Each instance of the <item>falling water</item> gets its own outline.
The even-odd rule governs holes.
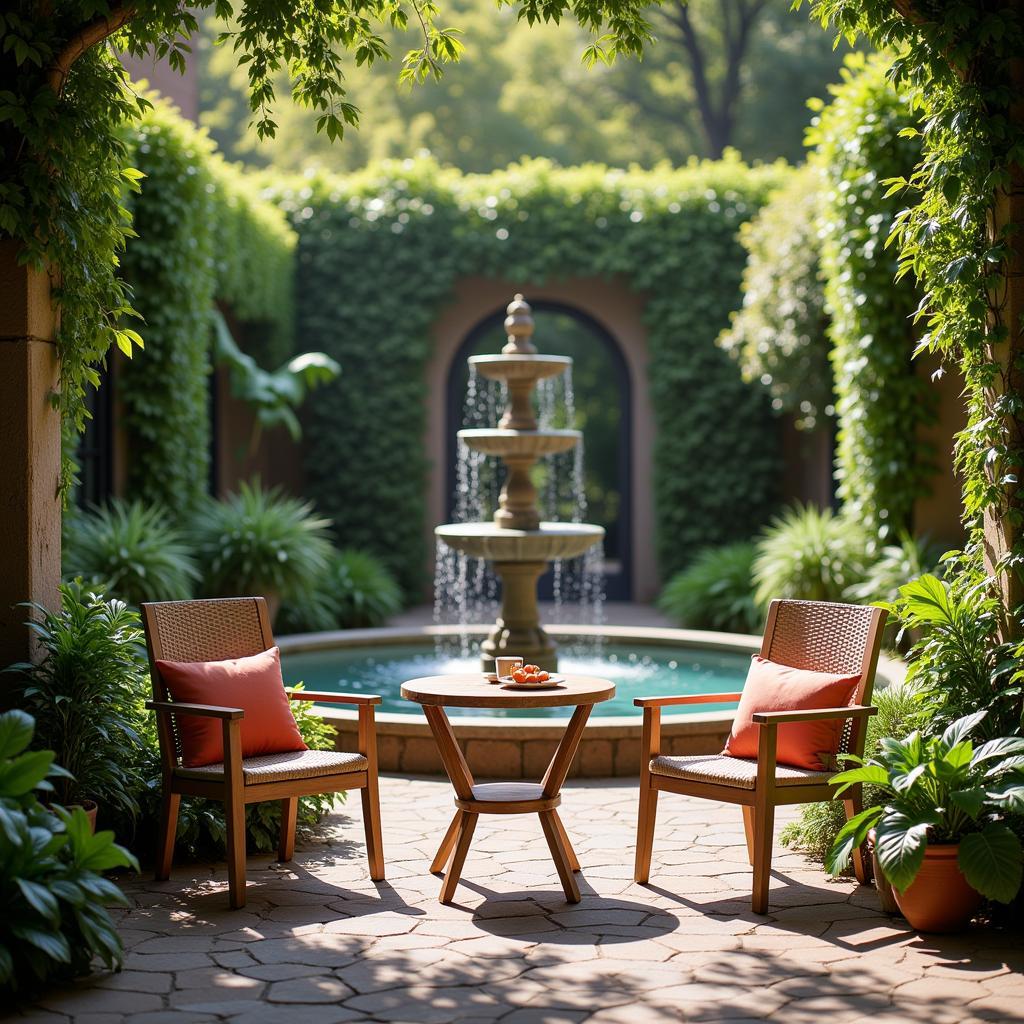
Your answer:
[[[488,562],[455,551],[439,540],[436,546],[434,593],[434,622],[440,625],[461,626],[493,622],[500,610],[500,581]],[[552,562],[551,572],[553,608],[547,618],[554,624],[602,625],[604,621],[603,547],[599,543],[577,558]],[[586,522],[587,507],[585,488],[585,451],[582,439],[571,451],[547,456],[536,469],[542,518],[547,521]],[[453,521],[457,523],[490,521],[497,506],[505,468],[501,461],[472,450],[462,440],[458,441]],[[507,403],[507,385],[481,377],[471,362],[463,407],[462,425],[465,429],[495,427]],[[563,375],[539,381],[534,393],[539,430],[573,429],[576,417],[571,367]],[[438,653],[450,657],[469,657],[474,651],[468,631],[463,630],[437,639]],[[602,638],[589,636],[562,647],[575,655],[600,655]]]

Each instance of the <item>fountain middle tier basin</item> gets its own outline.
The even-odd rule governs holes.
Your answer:
[[[435,528],[435,535],[452,548],[477,558],[484,558],[496,562],[538,562],[577,557],[602,540],[605,532],[602,527],[590,524],[555,522],[542,522],[537,530],[519,530],[499,528],[492,523],[478,522],[445,525]]]
[[[572,358],[563,356],[528,354],[497,354],[471,356],[467,362],[487,379],[510,381],[535,381],[560,375],[572,365]]]
[[[568,451],[577,445],[582,437],[581,431],[572,430],[519,430],[495,428],[460,429],[457,436],[472,449],[487,455],[505,457],[538,457]]]

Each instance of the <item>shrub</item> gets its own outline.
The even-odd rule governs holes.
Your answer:
[[[145,667],[139,616],[120,600],[105,601],[101,596],[84,590],[80,581],[60,586],[61,608],[55,612],[33,604],[40,618],[29,623],[45,656],[40,663],[12,666],[26,680],[22,692],[25,706],[34,716],[38,742],[55,751],[58,762],[69,772],[55,781],[58,802],[65,804],[92,798],[111,814],[133,816],[137,811],[137,785],[132,768],[140,742],[141,698]]]
[[[944,549],[923,537],[917,538],[904,534],[898,543],[884,546],[878,557],[868,568],[864,580],[847,588],[846,596],[850,600],[862,603],[889,603],[897,599],[900,588],[908,582],[926,573],[935,572],[940,565]]]
[[[796,505],[774,520],[757,543],[757,555],[754,562],[755,598],[762,605],[775,598],[824,601],[841,601],[847,588],[863,580],[867,568],[870,537],[859,524],[842,515],[834,515],[830,509]]]
[[[107,506],[67,517],[63,540],[62,563],[64,575],[69,578],[80,578],[90,585],[135,606],[144,601],[182,600],[191,597],[199,578],[197,567],[181,534],[164,511],[156,506],[148,506],[139,501],[125,502],[115,499]]]
[[[119,888],[100,873],[116,867],[139,867],[133,856],[113,842],[113,832],[93,833],[81,807],[69,812],[61,808],[46,810],[33,791],[53,792],[53,780],[63,784],[66,773],[56,767],[52,750],[27,751],[35,731],[32,718],[21,710],[12,710],[0,715],[0,947],[0,991],[31,990],[87,972],[95,956],[109,969],[121,966],[122,942],[104,906],[127,903]]]
[[[879,750],[881,741],[884,737],[902,738],[927,719],[923,715],[919,697],[913,686],[904,683],[891,685],[875,692],[872,700],[879,712],[868,720],[865,744],[865,757],[872,757]],[[799,819],[783,827],[780,838],[785,846],[802,850],[823,863],[846,820],[844,807],[841,801],[830,801],[803,805]],[[884,796],[871,784],[864,786],[863,797],[865,808],[878,805]]]
[[[326,570],[331,550],[327,533],[328,521],[315,517],[312,504],[286,495],[278,487],[265,492],[256,480],[253,484],[242,483],[238,492],[221,501],[206,500],[193,520],[192,534],[203,575],[203,589],[208,596],[263,595],[274,612],[280,600],[289,600],[315,584]]]
[[[754,596],[753,569],[756,547],[752,542],[739,542],[722,547],[704,549],[687,568],[675,575],[664,589],[658,603],[664,613],[683,627],[745,633],[755,633],[761,625],[762,611]]]
[[[818,236],[823,176],[814,164],[807,164],[776,192],[754,218],[741,226],[740,239],[748,255],[743,277],[743,306],[731,316],[730,326],[718,337],[718,344],[738,362],[745,380],[765,386],[771,395],[773,410],[793,414],[798,428],[813,429],[834,412],[832,380],[823,289],[819,271],[820,241]]]
[[[325,571],[314,587],[308,589],[282,608],[279,618],[281,631],[300,632],[378,626],[402,607],[402,594],[397,582],[380,560],[368,553],[349,549],[332,553]]]

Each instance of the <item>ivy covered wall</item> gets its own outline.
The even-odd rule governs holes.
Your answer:
[[[389,164],[346,178],[305,179],[279,191],[278,197],[298,232],[297,329],[305,347],[326,351],[344,365],[342,378],[313,395],[306,408],[306,490],[321,512],[334,520],[341,542],[379,552],[413,592],[422,585],[425,471],[422,439],[425,401],[424,369],[432,323],[460,275],[493,275],[521,282],[524,289],[550,278],[621,275],[645,297],[651,367],[649,381],[658,437],[655,455],[657,543],[661,571],[668,575],[704,546],[748,536],[763,524],[777,502],[779,463],[776,427],[764,394],[747,384],[713,340],[739,302],[744,257],[737,231],[788,173],[780,166],[751,169],[731,159],[660,172],[614,171],[597,165],[563,170],[538,160],[487,175],[465,175],[422,161]]]
[[[124,430],[128,440],[128,495],[165,505],[176,512],[187,512],[206,490],[209,470],[210,424],[208,409],[211,339],[210,312],[215,301],[227,304],[238,319],[261,325],[260,330],[248,332],[253,356],[271,366],[286,359],[292,348],[294,235],[280,211],[260,197],[253,181],[220,159],[208,137],[160,102],[135,125],[128,140],[135,166],[143,173],[140,193],[130,196],[135,228],[123,262],[123,272],[134,293],[134,305],[144,319],[145,346],[123,365],[118,388]]]

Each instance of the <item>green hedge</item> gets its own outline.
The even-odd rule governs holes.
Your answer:
[[[465,175],[424,160],[380,165],[351,177],[306,179],[278,192],[299,234],[296,324],[304,346],[329,353],[345,367],[341,379],[313,394],[306,407],[307,490],[320,512],[334,519],[340,544],[378,552],[410,590],[422,585],[425,473],[422,439],[426,396],[424,374],[432,327],[457,278],[475,274],[507,277],[525,289],[558,276],[621,277],[643,295],[651,361],[649,379],[634,386],[650,386],[658,435],[655,472],[659,555],[666,574],[683,566],[699,547],[749,536],[764,523],[775,505],[779,463],[774,423],[764,394],[742,382],[739,371],[713,342],[739,300],[744,253],[736,237],[740,227],[787,174],[782,166],[751,168],[732,158],[674,170],[614,171],[597,165],[561,170],[544,161],[531,161],[489,175]]]
[[[911,363],[914,342],[911,318],[919,301],[910,277],[896,283],[897,249],[885,247],[897,213],[908,204],[905,194],[887,195],[886,179],[911,173],[920,154],[917,142],[900,134],[915,123],[908,99],[896,91],[885,74],[889,59],[884,54],[868,58],[861,53],[848,58],[841,85],[833,87],[830,105],[820,105],[808,137],[828,182],[823,200],[822,268],[825,279],[839,424],[836,472],[839,496],[856,517],[891,536],[912,526],[913,501],[928,490],[933,468],[929,450],[917,438],[918,427],[932,417],[934,405],[927,385],[915,375]]]
[[[218,157],[206,136],[160,102],[133,129],[129,141],[135,166],[144,174],[140,193],[132,197],[135,237],[128,244],[123,271],[134,292],[134,304],[145,320],[145,348],[126,364],[119,385],[125,429],[130,439],[128,486],[130,496],[183,512],[193,508],[207,487],[210,430],[207,408],[211,329],[209,314],[215,300],[230,306],[237,318],[260,325],[247,333],[254,356],[269,361],[282,361],[291,352],[293,319],[292,298],[294,235],[277,209],[260,198],[249,180]]]

